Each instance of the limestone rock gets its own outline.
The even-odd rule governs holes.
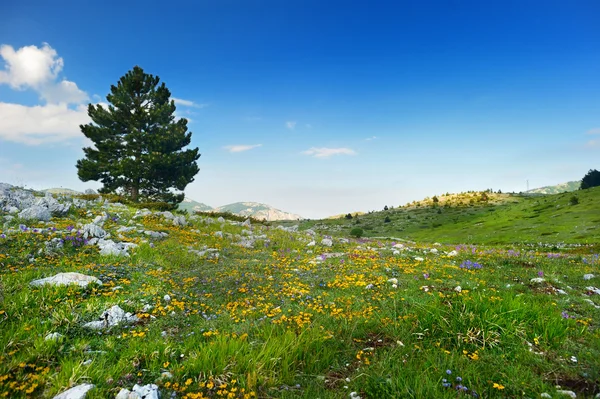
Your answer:
[[[99,320],[94,321],[84,324],[84,328],[96,329],[96,330],[108,328],[118,325],[122,323],[125,324],[134,323],[138,321],[137,316],[130,313],[126,312],[117,305],[116,305],[105,311],[100,315]]]
[[[85,398],[88,391],[95,387],[93,384],[81,384],[69,389],[54,397],[53,399],[81,399]]]
[[[328,238],[324,238],[323,240],[322,238],[321,245],[328,247],[331,247],[333,245],[333,241],[332,240]]]
[[[81,287],[85,287],[91,283],[96,283],[102,285],[102,281],[95,277],[86,275],[79,273],[70,272],[66,273],[60,273],[55,275],[51,277],[35,280],[29,283],[32,286],[39,286],[47,284],[57,286],[75,284]]]
[[[41,206],[36,205],[31,207],[24,209],[19,213],[19,218],[29,220],[48,221],[51,219],[51,214],[48,208]]]

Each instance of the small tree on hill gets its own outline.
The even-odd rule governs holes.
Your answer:
[[[192,181],[199,170],[196,162],[200,156],[198,148],[182,150],[191,143],[191,132],[187,132],[187,120],[182,118],[176,121],[174,113],[176,108],[170,92],[163,83],[159,86],[159,78],[145,73],[142,68],[136,66],[122,77],[116,86],[111,86],[111,93],[107,95],[108,107],[90,104],[87,111],[93,123],[79,126],[84,135],[93,142],[93,146],[84,148],[85,158],[77,161],[78,176],[83,181],[97,180],[103,183],[100,193],[114,193],[128,196],[133,201],[157,201],[177,204],[184,199],[183,189]]]
[[[580,186],[581,189],[586,189],[598,186],[600,186],[600,171],[593,169],[595,170],[589,170],[587,174],[585,175],[581,181],[581,185]]]
[[[353,218],[354,217],[350,214],[352,213],[349,213],[344,217],[349,220]]]

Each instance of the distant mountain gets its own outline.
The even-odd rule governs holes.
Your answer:
[[[178,209],[186,210],[190,213],[197,212],[195,211],[204,212],[208,212],[213,210],[214,209],[210,206],[196,201],[186,197],[178,206]]]
[[[557,194],[565,192],[570,192],[578,190],[580,187],[580,181],[571,181],[569,182],[563,183],[551,186],[547,186],[526,191],[526,193],[539,194]]]
[[[285,220],[292,220],[303,219],[300,215],[290,213],[279,210],[265,204],[253,202],[239,202],[226,205],[213,209],[213,212],[228,212],[242,216],[250,216],[254,218],[268,221]]]
[[[65,195],[78,195],[83,193],[71,189],[65,188],[48,188],[50,189],[41,190],[44,192],[48,192],[52,194]]]

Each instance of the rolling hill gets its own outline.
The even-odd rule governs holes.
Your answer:
[[[252,217],[261,220],[274,221],[285,220],[298,220],[303,218],[299,215],[282,211],[265,204],[253,202],[238,202],[218,207],[212,210],[215,212],[227,212],[242,216]]]
[[[328,219],[302,222],[300,228],[311,228],[324,234],[339,235],[347,235],[354,228],[362,228],[365,237],[393,237],[408,240],[454,244],[468,243],[477,244],[546,243],[552,244],[563,243],[600,243],[600,187],[569,193],[538,196],[486,193],[487,201],[481,201],[482,192],[455,194],[446,197],[440,196],[437,203],[429,199],[385,211],[373,212],[350,219]]]
[[[569,182],[563,183],[551,186],[546,186],[529,190],[525,193],[540,194],[557,194],[566,192],[570,192],[574,191],[579,190],[581,181],[571,181]]]

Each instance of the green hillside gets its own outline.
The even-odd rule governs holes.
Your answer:
[[[526,191],[526,193],[549,194],[555,194],[575,191],[579,189],[582,181],[571,181],[569,182],[563,183],[551,186],[546,186]]]
[[[442,196],[437,204],[430,199],[398,208],[362,215],[357,218],[313,221],[304,222],[300,228],[311,228],[334,235],[347,235],[355,227],[363,229],[365,237],[394,237],[416,241],[450,243],[503,244],[527,242],[561,243],[600,243],[600,187],[573,193],[548,195],[488,194],[489,201],[480,202],[481,193],[471,193],[456,195],[446,202]],[[578,204],[571,203],[573,197],[577,198]]]
[[[178,209],[182,210],[186,210],[189,214],[196,212],[204,212],[211,211],[213,208],[207,205],[188,198],[185,198],[183,202],[182,202],[178,205]]]

